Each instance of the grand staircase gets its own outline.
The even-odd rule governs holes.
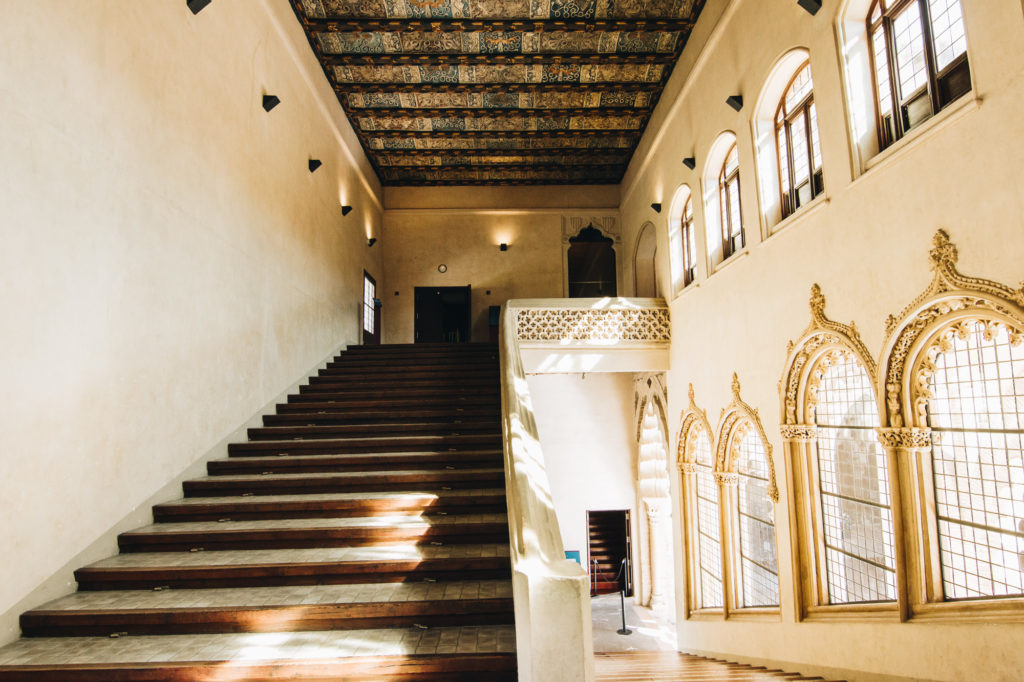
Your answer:
[[[208,463],[208,477],[184,482],[184,499],[154,506],[154,524],[120,535],[120,554],[75,571],[80,591],[22,614],[23,638],[0,650],[0,680],[220,680],[515,679],[516,661],[501,437],[497,348],[486,344],[366,346],[347,349],[250,433],[248,442],[229,445],[228,458]]]

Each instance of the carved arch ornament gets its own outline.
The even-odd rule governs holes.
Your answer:
[[[797,441],[810,441],[816,439],[815,410],[817,403],[817,390],[828,368],[848,354],[855,356],[867,373],[872,386],[877,386],[877,374],[876,363],[860,336],[855,324],[846,325],[829,319],[825,313],[826,300],[818,284],[813,284],[809,304],[812,321],[796,342],[790,341],[787,347],[787,358],[780,385],[783,418],[781,428],[783,439]]]
[[[986,325],[986,335],[994,334],[1001,326],[1007,330],[1012,344],[1024,343],[1024,283],[1017,289],[986,279],[965,276],[957,270],[958,251],[945,231],[939,229],[933,238],[933,247],[929,253],[934,278],[923,293],[896,315],[890,315],[886,321],[886,336],[881,357],[885,383],[878,385],[878,403],[885,406],[882,424],[892,430],[883,429],[881,435],[883,443],[906,447],[925,447],[930,444],[926,419],[926,404],[931,395],[928,386],[937,356],[948,348],[953,335],[965,335],[971,323],[979,321]]]
[[[636,427],[635,437],[638,443],[640,441],[646,409],[649,402],[653,404],[664,433],[668,439],[669,433],[667,421],[667,388],[664,378],[664,373],[639,375],[634,381],[634,419]]]
[[[746,435],[749,429],[755,429],[763,442],[769,473],[769,484],[768,493],[774,504],[780,502],[771,444],[764,429],[757,409],[750,406],[740,398],[741,385],[735,372],[732,381],[732,402],[723,410],[716,433],[716,471],[732,480],[737,474],[737,449],[729,447],[733,441]]]
[[[693,443],[700,431],[701,427],[704,428],[714,453],[714,433],[709,422],[706,411],[696,405],[694,389],[691,382],[688,391],[689,404],[682,416],[678,433],[677,448],[677,468],[683,473],[695,473],[695,468]]]

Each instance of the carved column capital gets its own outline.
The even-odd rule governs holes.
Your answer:
[[[900,428],[880,428],[876,429],[879,439],[883,447],[890,448],[905,449],[926,448],[931,446],[931,428],[906,427]]]
[[[717,483],[724,486],[737,486],[739,478],[738,474],[729,472],[714,472],[714,476]]]
[[[679,471],[684,474],[696,474],[697,470],[697,465],[692,462],[679,462],[678,467]]]
[[[814,442],[817,438],[817,429],[815,425],[793,424],[785,424],[780,426],[780,432],[783,439],[789,442]]]

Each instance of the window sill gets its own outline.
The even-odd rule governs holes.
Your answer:
[[[670,304],[675,302],[681,299],[689,293],[699,288],[700,286],[700,281],[694,281],[684,287],[678,291],[674,297],[670,302]]]
[[[978,109],[984,101],[980,96],[965,95],[959,100],[951,104],[927,121],[905,135],[887,148],[866,161],[864,165],[864,174],[873,169],[887,165],[895,160],[903,157],[906,153],[915,148],[938,131],[947,127],[969,113]]]
[[[779,222],[769,229],[769,238],[774,236],[802,222],[821,211],[823,207],[829,204],[831,200],[827,192],[824,192],[814,199],[808,204],[802,207],[792,214]]]
[[[717,264],[713,269],[711,273],[713,275],[718,273],[738,262],[739,262],[749,255],[749,247],[744,247],[742,250],[732,255],[727,259]]]
[[[987,622],[1012,623],[1024,623],[1024,598],[1015,597],[974,601],[948,602],[921,604],[913,606],[910,620],[914,622],[949,622],[964,623]]]
[[[781,622],[781,610],[776,606],[771,608],[746,608],[738,610],[730,611],[726,617],[727,621],[746,621],[769,622]]]
[[[881,604],[844,604],[808,607],[806,613],[801,617],[801,622],[900,622],[898,605],[893,602]]]
[[[721,609],[703,609],[690,611],[687,615],[687,620],[698,621],[722,621],[724,618],[724,611]]]

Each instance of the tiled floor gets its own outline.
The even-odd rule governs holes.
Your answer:
[[[306,632],[139,636],[112,638],[87,637],[41,638],[25,638],[0,649],[0,665],[27,665],[93,663],[136,663],[158,661],[248,661],[294,659],[324,659],[371,655],[398,655],[444,653],[487,653],[515,651],[515,626],[465,626],[461,627],[420,629],[416,628]]]
[[[617,632],[622,626],[622,612],[619,594],[615,593],[591,598],[594,648],[594,652],[651,651],[675,651],[677,646],[674,627],[648,608],[637,606],[632,598],[626,598],[624,602],[627,628],[632,632],[628,635],[622,635]]]

